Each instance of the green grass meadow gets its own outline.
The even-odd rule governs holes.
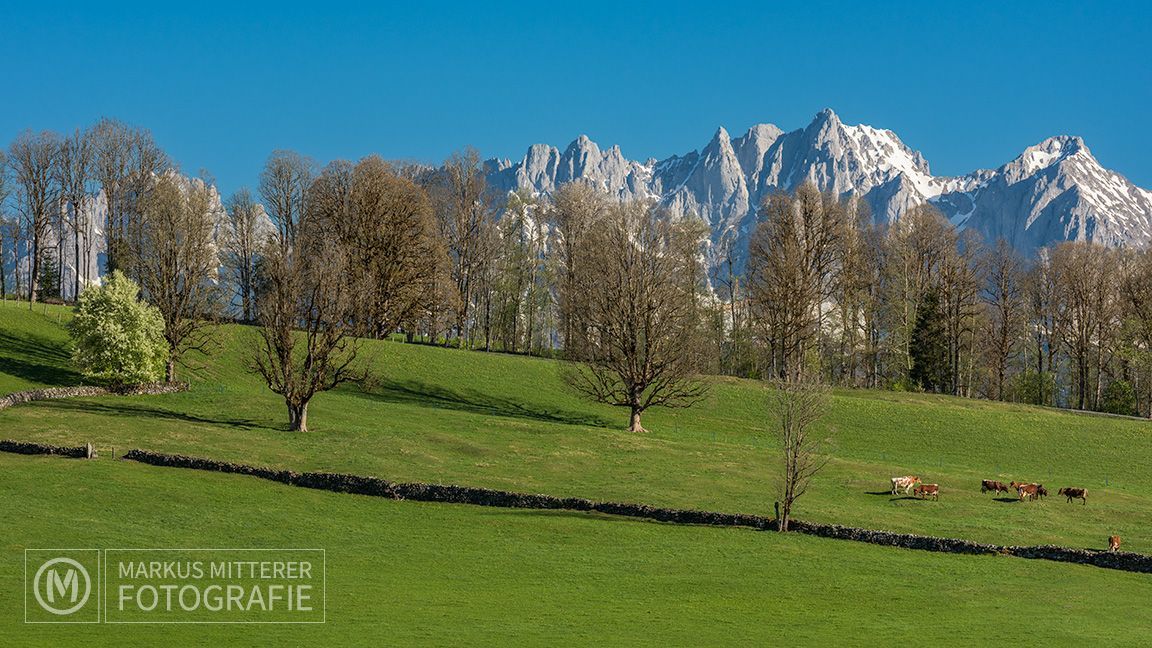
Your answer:
[[[134,447],[300,470],[320,470],[730,512],[771,513],[778,454],[769,428],[764,385],[751,381],[714,378],[708,400],[690,409],[649,412],[643,436],[626,432],[627,411],[586,402],[563,388],[556,361],[386,342],[364,344],[377,380],[317,396],[309,410],[309,433],[288,433],[283,403],[247,370],[255,333],[249,327],[223,326],[211,356],[190,358],[182,377],[193,383],[189,393],[149,397],[109,397],[33,403],[0,411],[0,438],[74,445],[90,441],[104,453],[97,461],[0,455],[0,497],[6,506],[0,578],[0,645],[55,645],[72,640],[123,645],[221,641],[262,644],[611,644],[886,643],[1063,645],[1106,638],[1115,644],[1141,645],[1149,627],[1141,608],[1152,592],[1151,577],[1080,566],[1005,558],[952,556],[745,530],[676,526],[578,513],[518,511],[406,502],[303,490],[249,478],[143,466],[110,458]],[[869,391],[837,391],[821,427],[832,460],[794,511],[800,519],[1011,544],[1054,544],[1103,548],[1110,533],[1122,536],[1125,549],[1152,554],[1152,426],[1144,421],[946,397]],[[314,546],[328,549],[328,623],[323,626],[37,626],[20,624],[23,548],[39,546],[149,547],[233,546]],[[81,378],[70,368],[64,309],[38,306],[34,311],[0,303],[0,394],[38,386],[80,384]],[[1044,482],[1054,496],[1027,504],[978,491],[984,478]],[[939,503],[888,495],[888,477],[911,473],[942,485]],[[1087,507],[1054,497],[1061,485],[1089,488]]]

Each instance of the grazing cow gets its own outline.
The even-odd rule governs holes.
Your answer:
[[[1109,536],[1109,546],[1108,551],[1113,552],[1118,551],[1121,543],[1120,537],[1115,535]]]
[[[928,496],[932,496],[934,500],[938,500],[938,484],[921,484],[915,488],[915,492],[916,496],[923,498]]]
[[[913,486],[922,482],[918,476],[904,476],[902,477],[895,477],[891,478],[891,494],[896,495],[901,489],[906,494],[910,493]]]
[[[1086,505],[1086,489],[1080,488],[1065,487],[1058,490],[1058,495],[1065,495],[1069,504],[1075,499],[1082,499],[1082,504]]]
[[[1018,493],[1018,497],[1021,501],[1025,499],[1034,500],[1037,498],[1038,489],[1038,485],[1033,483],[1026,484],[1022,483],[1016,483],[1016,489]]]
[[[1036,495],[1041,498],[1047,497],[1049,493],[1046,488],[1042,485],[1036,483]]]
[[[1010,489],[999,481],[989,480],[982,480],[981,493],[992,492],[998,493],[1002,492],[1007,493]]]

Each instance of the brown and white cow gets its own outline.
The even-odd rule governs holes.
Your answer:
[[[934,500],[938,500],[938,484],[921,484],[915,488],[914,492],[916,496],[923,498],[928,496],[932,496]]]
[[[981,493],[992,492],[998,493],[1002,492],[1007,493],[1010,489],[1001,482],[993,480],[982,480]]]
[[[1113,552],[1118,551],[1121,543],[1120,537],[1116,535],[1109,536],[1109,544],[1108,551]]]
[[[895,477],[891,477],[891,494],[895,495],[902,490],[905,494],[909,494],[914,486],[922,481],[918,476],[910,475],[909,476]]]
[[[1037,498],[1039,486],[1034,483],[1030,483],[1026,484],[1013,482],[1017,491],[1019,500],[1029,499],[1030,500],[1034,500]]]
[[[1066,487],[1059,489],[1058,494],[1063,495],[1067,498],[1068,503],[1072,503],[1073,499],[1082,499],[1082,504],[1086,504],[1086,495],[1087,491],[1083,488]]]

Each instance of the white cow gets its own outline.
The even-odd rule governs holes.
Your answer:
[[[921,482],[919,476],[911,476],[893,477],[891,479],[891,494],[895,495],[902,490],[906,495],[911,493],[913,487]]]

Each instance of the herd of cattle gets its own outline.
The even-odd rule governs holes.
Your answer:
[[[1007,493],[1014,489],[1020,501],[1039,499],[1048,495],[1048,491],[1042,484],[1032,483],[1011,482],[1007,485],[995,480],[982,480],[981,492]],[[921,498],[931,497],[935,500],[939,499],[939,484],[924,484],[920,477],[912,475],[891,478],[891,494],[895,495],[902,492],[907,495],[912,494]],[[1069,504],[1079,498],[1085,506],[1087,492],[1085,488],[1066,487],[1058,489],[1058,494],[1066,497]],[[1108,538],[1109,551],[1118,551],[1121,541],[1119,536],[1113,535]]]
[[[1048,491],[1042,484],[1034,483],[1011,482],[1007,486],[1000,481],[988,480],[982,480],[981,492],[1009,493],[1010,489],[1016,491],[1019,500],[1035,500],[1049,495]],[[901,492],[923,498],[930,497],[939,500],[939,489],[938,484],[924,484],[920,477],[912,475],[891,478],[891,493],[895,495]],[[1058,494],[1066,497],[1069,504],[1075,499],[1082,499],[1082,504],[1086,504],[1086,496],[1087,490],[1083,488],[1066,487],[1058,490]]]

